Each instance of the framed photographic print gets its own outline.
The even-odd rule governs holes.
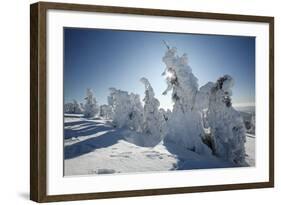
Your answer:
[[[40,2],[31,5],[30,34],[31,90],[30,107],[31,127],[30,150],[30,195],[32,201],[44,202],[184,193],[271,187],[274,186],[274,17],[164,10]]]

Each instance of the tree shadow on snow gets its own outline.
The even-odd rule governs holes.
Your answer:
[[[177,165],[172,169],[175,170],[186,170],[201,169],[222,168],[234,167],[235,165],[231,164],[233,163],[223,161],[219,159],[212,155],[210,156],[205,155],[201,155],[197,153],[192,150],[189,150],[185,148],[180,144],[167,140],[163,140],[163,144],[170,153],[176,156],[177,156],[178,160]]]
[[[115,144],[121,139],[122,139],[122,135],[121,130],[117,131],[112,127],[108,126],[103,126],[95,125],[95,123],[92,123],[92,125],[82,129],[68,131],[70,135],[81,136],[86,136],[96,134],[103,131],[107,131],[105,133],[95,137],[95,135],[91,138],[78,142],[74,144],[70,145],[64,147],[64,159],[71,159],[86,154],[95,150],[95,149],[104,148],[111,146]]]
[[[144,147],[148,147],[152,148],[157,145],[161,142],[161,139],[155,138],[152,137],[144,134],[135,132],[135,131],[128,130],[124,132],[124,140],[137,146]]]
[[[75,122],[70,122],[64,123],[64,138],[65,140],[68,139],[75,137],[86,136],[94,134],[102,131],[106,131],[112,129],[110,126],[105,126],[99,123],[94,123],[90,121],[77,121]],[[70,126],[72,126],[77,126],[74,128]]]

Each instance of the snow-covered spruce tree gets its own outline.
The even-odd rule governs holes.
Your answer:
[[[245,164],[245,129],[243,120],[239,112],[232,107],[231,98],[232,93],[231,89],[234,84],[234,81],[230,75],[226,75],[218,79],[211,91],[209,99],[209,105],[207,115],[208,122],[210,126],[211,132],[211,143],[214,154],[223,159],[239,165]]]
[[[170,118],[172,114],[171,110],[169,109],[165,110],[162,108],[160,108],[159,111],[163,116],[166,124],[167,122]]]
[[[73,113],[76,114],[82,114],[83,112],[83,111],[80,104],[75,100],[73,100]]]
[[[143,114],[144,110],[142,105],[141,103],[140,96],[137,94],[131,93],[130,95],[131,111],[129,115],[129,120],[130,118],[129,124],[128,124],[130,128],[138,132],[141,132],[142,130],[143,118]]]
[[[210,127],[208,121],[208,113],[209,103],[211,92],[211,91],[215,85],[216,84],[212,82],[208,82],[208,83],[200,87],[200,88],[195,98],[195,106],[194,104],[195,109],[200,111],[202,121],[202,125],[205,133],[202,137],[203,142],[209,146],[210,147],[212,147],[211,142],[211,134]]]
[[[141,131],[141,127],[143,115],[143,109],[141,104],[139,95],[133,94],[134,93],[129,94],[128,92],[120,90],[118,90],[114,88],[110,88],[110,95],[108,98],[108,104],[113,107],[112,108],[113,113],[112,114],[112,121],[115,126],[120,128],[122,127],[126,127],[132,129],[136,131]]]
[[[113,107],[112,108],[113,110],[112,121],[115,126],[120,128],[125,126],[128,120],[129,110],[127,107],[129,103],[129,96],[128,92],[115,89],[116,88],[110,88],[110,95],[108,98],[108,104]]]
[[[140,81],[144,84],[145,88],[145,96],[143,100],[145,104],[144,105],[144,111],[143,118],[144,116],[142,132],[149,137],[146,140],[146,144],[153,146],[157,144],[162,140],[166,133],[165,134],[166,122],[164,116],[159,110],[160,103],[155,97],[155,95],[152,87],[149,82],[146,78],[141,78]]]
[[[86,93],[86,97],[85,98],[86,102],[84,106],[84,117],[89,118],[95,117],[98,113],[99,112],[99,108],[97,104],[97,102],[95,98],[92,90],[88,88]]]
[[[74,109],[72,108],[74,107],[73,103],[65,103],[64,106],[64,113],[71,114],[72,114]]]
[[[204,131],[202,125],[202,121],[200,112],[196,108],[195,103],[195,99],[198,91],[198,87],[197,78],[193,74],[187,60],[187,55],[185,54],[181,57],[176,56],[177,48],[169,48],[169,47],[165,54],[162,61],[166,64],[166,68],[163,74],[161,74],[165,76],[168,87],[163,93],[165,95],[168,91],[172,90],[172,99],[174,103],[173,107],[173,111],[171,116],[168,122],[169,132],[166,138],[168,140],[183,146],[188,149],[196,152],[200,154],[204,154],[208,155],[211,154],[211,151],[207,145],[203,143],[202,139],[204,135]]]
[[[108,120],[111,119],[112,119],[112,107],[109,105],[101,105],[100,108],[100,112],[99,112],[101,117],[103,117],[103,118]]]
[[[249,133],[254,134],[255,134],[255,126],[256,128],[255,123],[255,115],[256,114],[252,113],[250,124],[251,128],[250,126]]]
[[[194,103],[195,109],[202,111],[200,112],[206,111],[209,107],[209,102],[212,89],[216,86],[216,84],[212,82],[209,82],[202,86],[201,86],[199,90],[196,95],[195,100],[195,105]]]
[[[85,108],[83,103],[80,103],[80,107],[82,111],[83,114],[85,109]]]
[[[78,104],[76,100],[73,100],[73,102],[67,103],[64,104],[64,112],[70,114],[80,114],[82,113],[82,109],[80,105],[81,104]]]

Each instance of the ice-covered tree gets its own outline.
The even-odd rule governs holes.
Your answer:
[[[78,114],[82,114],[83,112],[83,110],[80,104],[75,100],[73,100],[73,113]]]
[[[245,129],[243,120],[239,112],[235,110],[232,106],[231,99],[232,91],[231,89],[234,84],[234,81],[231,76],[225,75],[217,80],[217,81],[211,89],[211,93],[209,97],[209,105],[207,115],[208,122],[210,126],[211,130],[211,143],[214,154],[221,158],[239,165],[243,165],[245,162]]]
[[[213,88],[215,85],[215,83],[211,82],[209,82],[202,86],[201,86],[199,90],[196,95],[195,99],[195,103],[194,105],[195,109],[200,111],[203,112],[209,107],[209,103],[211,92]]]
[[[166,123],[167,123],[167,122],[170,118],[172,114],[171,110],[169,109],[165,110],[162,108],[160,108],[159,111],[163,116]]]
[[[252,114],[251,121],[251,133],[255,134],[256,124],[255,126],[256,123],[255,114]]]
[[[100,108],[100,112],[99,112],[101,117],[103,117],[103,118],[108,120],[111,119],[112,119],[112,113],[113,115],[112,111],[112,107],[109,105],[101,105]]]
[[[169,48],[169,46],[163,58],[163,62],[166,64],[166,68],[163,74],[161,74],[165,76],[167,84],[167,89],[163,93],[164,95],[172,89],[172,99],[174,103],[173,107],[173,111],[171,116],[168,122],[169,132],[167,136],[167,140],[172,141],[188,149],[196,152],[202,154],[210,154],[211,152],[207,145],[204,144],[202,140],[204,133],[201,115],[198,109],[196,109],[195,102],[196,96],[198,92],[198,82],[197,78],[193,75],[192,70],[188,63],[187,55],[185,54],[180,57],[176,55],[177,51],[176,48]]]
[[[73,100],[73,102],[67,103],[64,104],[64,111],[65,113],[74,114],[79,114],[83,113],[83,110],[76,100]]]
[[[108,98],[108,103],[113,109],[113,113],[112,120],[114,125],[118,127],[124,127],[126,124],[129,118],[129,110],[127,106],[129,103],[129,96],[128,92],[115,89],[116,88],[110,88],[110,95]]]
[[[112,116],[112,120],[114,125],[118,127],[127,127],[136,131],[140,131],[141,129],[143,110],[140,99],[139,95],[131,93],[131,94],[125,91],[114,89],[116,88],[110,88],[110,95],[108,98],[108,102],[110,106],[112,106],[113,113]]]
[[[132,93],[130,94],[131,112],[129,116],[130,121],[129,122],[129,127],[134,130],[138,132],[141,132],[142,128],[143,120],[143,107],[141,103],[140,96],[137,94]]]
[[[240,111],[240,113],[243,119],[246,130],[247,133],[251,134],[255,134],[255,112],[251,111],[253,112],[245,111]]]
[[[64,106],[64,113],[72,114],[74,109],[73,108],[73,103],[65,103]]]
[[[86,95],[85,99],[86,101],[84,107],[84,115],[86,118],[90,118],[94,117],[98,114],[99,110],[99,108],[97,104],[97,102],[95,98],[92,90],[88,88],[86,92]]]
[[[159,110],[160,103],[155,97],[154,91],[149,82],[146,78],[141,78],[140,81],[144,84],[145,88],[145,96],[143,100],[144,102],[144,111],[143,118],[144,116],[142,132],[149,137],[147,139],[147,144],[149,144],[152,146],[158,144],[163,138],[166,133],[165,134],[166,125],[165,127],[166,123],[164,116]]]
[[[84,109],[85,109],[84,105],[81,101],[80,106],[80,107],[82,111],[82,113],[84,113]]]

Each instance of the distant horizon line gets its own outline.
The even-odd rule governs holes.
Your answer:
[[[246,102],[244,103],[234,103],[231,105],[235,108],[236,106],[236,108],[245,107],[255,107],[255,102]],[[64,101],[64,104],[73,102],[75,100],[80,104],[80,103],[84,103],[75,99],[74,99],[71,101]],[[173,108],[165,107],[161,106],[161,101],[160,104],[159,108],[166,109],[164,110],[171,109]],[[100,104],[97,102],[99,106],[107,104],[108,103],[103,104],[105,103]],[[142,100],[141,103],[143,104]]]
[[[233,107],[250,107],[251,106],[255,107],[255,102],[248,102],[244,103],[235,103],[234,102]]]

